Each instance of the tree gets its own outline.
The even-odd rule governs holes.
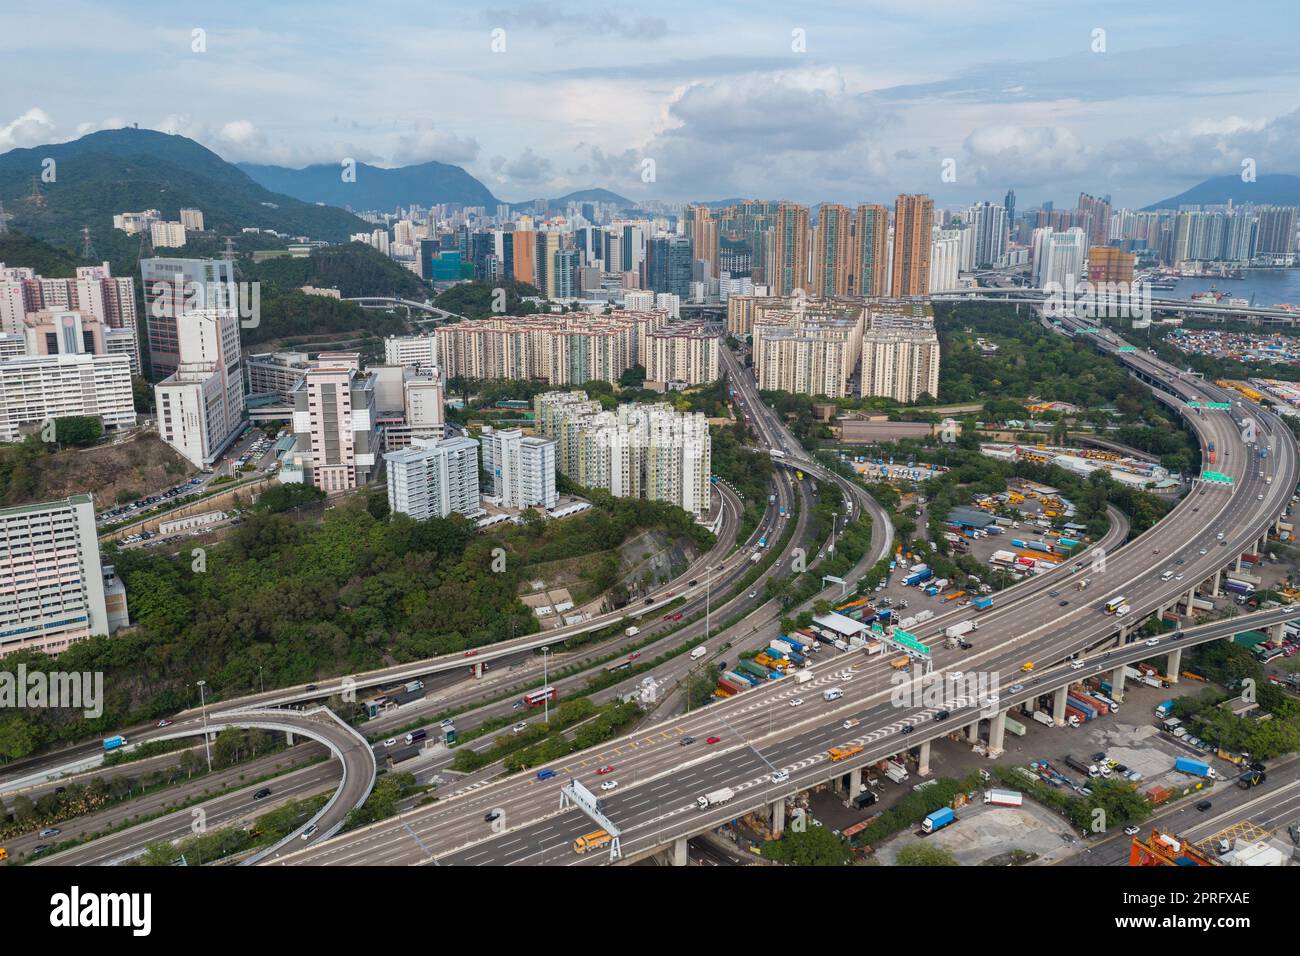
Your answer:
[[[897,856],[897,866],[958,866],[959,864],[952,852],[946,849],[926,843],[913,843],[901,849]]]
[[[824,827],[810,825],[801,831],[787,830],[780,840],[765,842],[761,851],[764,858],[794,866],[838,866],[848,864],[853,856],[849,845]]]
[[[638,364],[628,369],[621,374],[619,381],[620,388],[641,388],[646,378],[646,370],[642,365]]]

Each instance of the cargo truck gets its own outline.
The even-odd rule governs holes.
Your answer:
[[[945,637],[952,639],[958,638],[977,629],[974,622],[967,620],[951,625],[944,630]]]
[[[633,637],[639,634],[639,628],[635,626],[629,626],[625,631],[625,635],[629,637]]]
[[[915,614],[913,618],[916,624],[920,624],[929,620],[935,616],[935,612],[929,609],[925,609]]]
[[[693,660],[698,660],[706,655],[708,652],[707,646],[701,645],[693,649],[690,654],[690,658]]]
[[[955,814],[951,807],[944,807],[929,814],[922,822],[922,831],[927,834],[933,833],[955,822]]]
[[[1207,779],[1215,779],[1216,775],[1214,770],[1204,761],[1184,756],[1180,756],[1175,759],[1174,769],[1179,772]]]
[[[127,739],[121,735],[117,735],[109,738],[103,739],[102,744],[104,752],[110,752],[121,748],[127,744]]]
[[[888,761],[884,771],[886,776],[892,781],[896,783],[901,783],[907,780],[909,777],[907,770],[901,765],[893,761]]]
[[[737,669],[763,680],[771,679],[775,673],[778,677],[780,672],[775,672],[752,661],[741,661]]]
[[[1025,736],[1027,727],[1008,715],[1005,719],[1005,731],[1018,736]]]
[[[730,788],[724,787],[701,796],[697,800],[697,805],[700,810],[706,810],[710,808],[730,801],[735,796],[734,791]]]
[[[813,675],[811,671],[806,669],[802,669],[794,674],[797,685],[806,683],[812,679]]]
[[[1047,726],[1054,726],[1054,721],[1052,717],[1042,710],[1032,712],[1031,716],[1033,720]]]
[[[993,606],[993,597],[979,597],[971,600],[971,606],[977,611],[983,611]]]
[[[1001,789],[992,789],[985,792],[983,802],[989,804],[1011,806],[1023,806],[1023,796],[1020,792]]]

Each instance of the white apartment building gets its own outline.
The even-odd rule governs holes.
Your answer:
[[[428,333],[420,335],[400,336],[390,336],[385,339],[385,364],[419,368],[438,366],[438,340],[436,335]]]
[[[27,316],[35,312],[75,312],[98,321],[107,327],[104,336],[107,351],[119,351],[129,355],[133,374],[140,374],[140,352],[137,340],[137,314],[133,279],[112,276],[108,262],[98,266],[77,267],[75,279],[44,279],[29,268],[6,267],[0,262],[0,334],[24,332]]]
[[[851,377],[860,357],[865,307],[861,301],[813,300],[794,308],[756,310],[751,327],[753,360],[760,389],[839,398],[847,395]]]
[[[616,411],[602,412],[598,403],[590,403],[584,391],[542,393],[533,399],[538,432],[557,441],[557,466],[560,471],[584,486],[604,489],[615,496],[636,497],[668,502],[697,515],[708,510],[710,497],[711,443],[707,421],[701,413],[680,413],[667,404],[621,404]]]
[[[960,288],[959,278],[962,250],[962,231],[954,229],[950,230],[935,228],[933,232],[929,285],[929,292],[933,293],[953,291]]]
[[[101,564],[92,496],[81,493],[62,500],[0,508],[0,656],[29,649],[56,655],[75,642],[94,635],[108,635],[118,621],[110,619],[106,601],[105,570]],[[115,595],[123,603],[124,594]]]
[[[241,429],[244,406],[238,315],[231,309],[209,309],[184,313],[177,321],[179,363],[176,371],[154,387],[160,438],[198,468],[210,468]]]
[[[688,385],[698,385],[716,381],[719,375],[720,326],[703,323],[674,323],[646,334],[642,363],[646,371],[647,380],[655,382],[683,382]]]
[[[179,217],[182,227],[187,231],[200,232],[204,231],[204,218],[202,210],[195,208],[181,208],[179,211]]]
[[[1031,239],[1033,264],[1032,269],[1033,283],[1036,288],[1042,289],[1049,283],[1056,283],[1061,289],[1071,290],[1087,276],[1084,270],[1088,246],[1086,233],[1080,227],[1074,227],[1063,232],[1055,232],[1049,228],[1040,228],[1033,231]]]
[[[410,447],[386,453],[388,501],[391,509],[421,521],[436,517],[444,518],[455,512],[472,518],[483,513],[479,503],[479,477],[478,442],[462,436],[441,440],[414,438]]]
[[[152,245],[156,248],[179,247],[184,246],[186,241],[186,231],[184,225],[178,221],[155,221],[150,223],[150,238]]]
[[[863,334],[859,395],[864,396],[886,396],[901,402],[913,402],[924,393],[937,398],[940,366],[940,348],[933,321],[933,312],[928,304],[908,301],[887,301],[870,305],[867,326]]]
[[[359,357],[354,353],[322,353],[293,392],[295,446],[289,457],[292,466],[291,477],[301,471],[301,479],[328,493],[354,489],[368,481],[377,463],[377,376],[359,371]]]
[[[483,469],[492,481],[491,494],[504,508],[524,508],[538,506],[548,509],[556,508],[559,499],[555,483],[557,442],[553,439],[524,435],[519,429],[495,430],[489,426],[484,428],[482,436]]]
[[[623,295],[623,307],[629,311],[650,311],[656,308],[656,294],[650,291],[634,290],[626,290]]]
[[[73,416],[98,417],[106,431],[135,427],[136,422],[131,383],[131,369],[128,357],[122,354],[74,353],[11,358],[0,362],[0,441],[16,442],[26,434],[38,431],[47,420]]]

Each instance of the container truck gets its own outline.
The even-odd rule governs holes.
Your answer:
[[[1068,704],[1084,714],[1087,720],[1095,720],[1099,713],[1098,709],[1094,706],[1095,702],[1090,703],[1075,695],[1069,695],[1067,698]]]
[[[972,600],[971,605],[977,612],[986,610],[993,606],[993,597],[979,597]]]
[[[1072,706],[1067,705],[1065,710],[1067,721],[1072,727],[1077,727],[1083,722],[1091,719],[1088,715]]]
[[[951,807],[944,807],[929,814],[922,822],[922,829],[924,833],[931,834],[953,823],[955,819],[955,814]]]
[[[773,676],[774,672],[751,661],[741,661],[737,668],[744,672],[752,675],[762,680],[770,679]]]
[[[913,617],[913,619],[916,624],[924,623],[931,619],[935,616],[935,612],[929,609],[925,609],[917,613]]]
[[[1254,586],[1246,582],[1229,579],[1224,584],[1225,589],[1234,593],[1241,594],[1250,594],[1254,592]]]
[[[706,810],[710,808],[730,801],[735,796],[734,791],[730,788],[724,787],[701,796],[697,800],[697,805],[700,810]]]
[[[974,622],[968,620],[951,625],[944,630],[945,637],[952,639],[958,638],[976,629]]]
[[[1044,711],[1038,710],[1040,711],[1033,711],[1031,715],[1032,719],[1037,722],[1046,726],[1054,726],[1054,719]]]
[[[1174,701],[1171,699],[1158,704],[1154,711],[1156,716],[1164,718],[1169,716],[1172,712]]]
[[[1204,761],[1189,757],[1180,756],[1175,759],[1174,769],[1179,772],[1207,779],[1215,779],[1215,771]]]
[[[888,761],[884,771],[886,776],[892,781],[896,783],[901,783],[907,780],[909,777],[907,770],[901,765],[893,761]]]
[[[1023,796],[1020,792],[1001,789],[992,789],[985,792],[983,802],[989,804],[1011,806],[1023,806]]]
[[[103,752],[110,752],[121,748],[127,744],[127,739],[120,735],[116,735],[102,740]]]
[[[1067,766],[1079,772],[1091,777],[1097,776],[1099,772],[1097,768],[1086,764],[1071,756],[1068,756],[1064,759]]]
[[[1025,736],[1027,727],[1008,715],[1005,719],[1005,731],[1018,736]]]
[[[424,682],[421,680],[414,680],[405,684],[405,690],[411,694],[424,688]]]
[[[903,586],[911,586],[919,584],[931,578],[933,574],[932,570],[926,569],[927,570],[912,573],[905,577],[903,581]]]

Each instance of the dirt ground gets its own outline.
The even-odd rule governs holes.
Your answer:
[[[58,499],[73,494],[88,492],[93,494],[97,511],[110,507],[119,492],[130,491],[133,498],[163,490],[197,473],[193,467],[159,439],[155,432],[147,432],[132,440],[84,449],[66,449],[37,460],[34,465],[35,489],[29,500],[38,501]]]

